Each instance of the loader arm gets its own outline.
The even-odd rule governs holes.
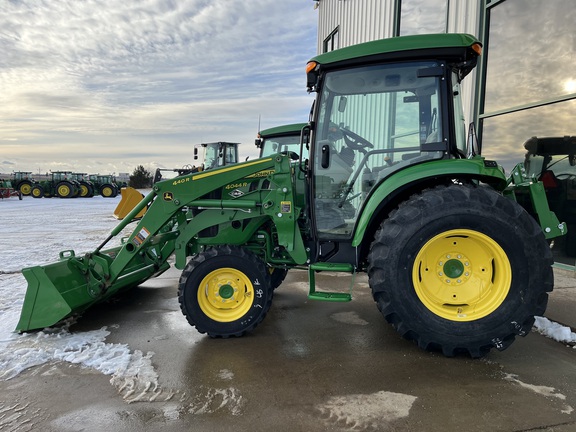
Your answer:
[[[273,155],[268,157],[203,172],[189,174],[155,184],[152,192],[142,200],[95,251],[79,256],[72,251],[61,252],[59,262],[22,270],[29,285],[16,331],[25,331],[50,326],[74,314],[81,312],[119,292],[136,286],[170,268],[168,258],[175,253],[177,268],[183,268],[189,256],[212,244],[221,244],[224,236],[229,244],[243,244],[256,233],[261,225],[271,222],[275,227],[278,245],[285,250],[294,264],[304,264],[308,258],[297,220],[302,210],[295,205],[294,170],[287,155]],[[109,241],[120,234],[144,207],[149,208],[120,247],[103,249]]]

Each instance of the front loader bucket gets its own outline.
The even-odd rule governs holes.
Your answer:
[[[115,210],[113,214],[115,218],[121,220],[125,218],[131,211],[145,196],[139,192],[135,189],[131,187],[121,188],[121,199]],[[147,209],[145,206],[134,218],[141,218],[145,213]]]
[[[86,287],[86,279],[79,269],[70,266],[68,260],[45,266],[41,266],[23,269],[22,273],[28,282],[28,287],[22,308],[20,319],[15,331],[25,331],[33,329],[39,329],[51,326],[68,317],[85,309],[95,302],[94,298],[88,295]]]
[[[137,286],[151,277],[159,275],[171,266],[166,262],[158,265],[144,262],[134,262],[110,285],[104,288],[96,283],[90,276],[103,271],[96,268],[91,261],[88,265],[85,257],[75,257],[73,253],[66,255],[71,250],[61,254],[61,260],[51,264],[23,269],[22,272],[28,283],[20,318],[15,331],[20,332],[39,329],[52,326],[64,319],[82,312],[95,304],[103,301],[117,293]],[[115,248],[103,252],[100,256],[113,256],[119,249]]]

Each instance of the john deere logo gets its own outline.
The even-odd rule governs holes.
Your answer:
[[[228,194],[234,198],[236,198],[240,197],[244,195],[244,192],[238,189],[236,189],[232,191]]]
[[[173,194],[170,192],[164,192],[163,197],[164,200],[167,201],[172,201],[173,199]]]

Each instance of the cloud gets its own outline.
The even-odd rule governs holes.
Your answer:
[[[0,107],[0,138],[19,144],[9,148],[3,156],[13,161],[22,170],[36,170],[74,160],[81,165],[74,168],[83,171],[97,160],[115,166],[125,163],[134,167],[149,160],[160,160],[168,165],[181,164],[189,145],[203,141],[230,140],[249,144],[246,155],[256,153],[253,143],[260,114],[264,128],[306,120],[312,99],[305,91],[304,65],[316,52],[316,14],[309,3],[298,0],[262,0],[218,2],[201,0],[102,0],[24,0],[17,2],[3,2],[0,6],[0,85],[3,91]],[[140,151],[143,159],[118,160]]]

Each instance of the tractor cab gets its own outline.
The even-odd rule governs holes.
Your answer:
[[[304,160],[308,158],[307,149],[303,148],[303,154],[300,156],[300,141],[302,129],[306,126],[306,123],[295,123],[276,127],[263,130],[259,132],[255,141],[255,145],[260,151],[260,157],[263,157],[278,153],[288,153],[293,154]]]
[[[394,44],[395,40],[377,41],[320,55],[311,60],[307,66],[308,91],[317,93],[311,124],[309,183],[312,216],[318,241],[351,241],[360,216],[369,199],[382,184],[390,183],[389,190],[396,189],[392,184],[400,172],[417,165],[444,159],[466,159],[466,132],[460,97],[460,81],[476,64],[481,47],[471,39],[466,43],[460,40],[444,48],[432,45],[434,38],[417,37],[411,38],[421,46],[420,50],[408,53]]]
[[[221,142],[214,142],[212,143],[204,143],[195,145],[193,159],[194,157],[194,165],[198,167],[202,167],[202,170],[210,169],[227,165],[238,163],[238,147],[239,143]]]

